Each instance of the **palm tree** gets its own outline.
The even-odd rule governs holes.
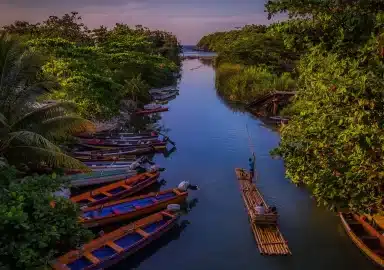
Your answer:
[[[73,168],[86,168],[81,162],[63,153],[52,141],[64,138],[76,132],[90,131],[94,129],[93,123],[79,117],[73,113],[74,109],[73,104],[66,102],[56,102],[46,105],[42,105],[36,102],[36,98],[58,86],[51,80],[47,80],[42,73],[43,59],[35,52],[29,50],[23,46],[14,38],[5,34],[0,34],[0,154],[7,159],[10,164],[17,165],[21,163],[34,165],[44,163],[50,167]]]

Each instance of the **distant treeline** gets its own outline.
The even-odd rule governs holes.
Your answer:
[[[179,54],[181,47],[176,37],[170,33],[157,30],[153,31],[145,27],[138,25],[132,28],[124,24],[116,24],[114,28],[108,29],[103,26],[93,29],[88,29],[81,21],[81,17],[75,12],[60,17],[52,16],[41,23],[33,24],[23,21],[17,21],[11,25],[4,26],[2,32],[19,36],[25,45],[45,58],[45,64],[42,75],[56,80],[60,86],[44,98],[74,101],[77,104],[82,115],[104,117],[112,116],[118,112],[119,104],[122,99],[131,99],[143,102],[149,102],[148,87],[159,86],[173,82],[175,73],[179,71]]]

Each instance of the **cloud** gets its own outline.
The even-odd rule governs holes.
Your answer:
[[[193,1],[181,0],[111,0],[107,1],[97,0],[9,0],[0,5],[0,25],[9,24],[16,20],[24,20],[33,22],[42,21],[51,15],[55,15],[59,16],[72,11],[78,11],[83,18],[84,22],[90,27],[96,27],[103,25],[110,27],[117,23],[125,23],[131,25],[141,24],[148,27],[170,31],[177,35],[183,44],[194,44],[206,33],[230,29],[247,24],[268,24],[267,16],[264,12],[264,0],[240,0],[236,1],[228,0],[197,0]]]

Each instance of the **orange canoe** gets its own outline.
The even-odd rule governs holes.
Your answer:
[[[177,223],[178,216],[167,211],[163,211],[149,216],[111,232],[86,244],[79,250],[72,251],[60,257],[51,263],[52,268],[56,270],[83,269],[92,270],[108,268],[113,265],[146,246],[174,227]]]
[[[129,196],[134,194],[156,182],[160,174],[159,172],[146,172],[115,183],[110,184],[76,196],[71,197],[71,201],[82,205],[91,206],[108,202],[108,201]]]
[[[150,193],[146,195],[129,198],[95,206],[84,208],[79,221],[87,227],[93,227],[100,226],[124,220],[128,220],[134,218],[148,214],[164,209],[170,204],[177,204],[183,202],[186,198],[188,194],[187,192],[182,192],[177,189],[168,190],[156,193]]]
[[[361,217],[355,214],[351,213],[341,213],[340,211],[339,215],[341,219],[343,225],[346,231],[352,240],[360,250],[364,252],[371,260],[375,262],[382,267],[384,267],[384,236],[368,223]]]

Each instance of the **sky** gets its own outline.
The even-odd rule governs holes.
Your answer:
[[[203,35],[213,32],[233,29],[248,24],[268,24],[279,19],[268,20],[267,15],[264,11],[264,4],[267,0],[0,0],[0,26],[12,23],[16,20],[23,20],[35,23],[44,20],[51,15],[59,16],[76,10],[82,17],[84,22],[88,27],[93,28],[102,25],[111,27],[118,23],[125,23],[133,26],[139,24],[154,29],[166,30],[176,35],[182,44],[195,45]]]

